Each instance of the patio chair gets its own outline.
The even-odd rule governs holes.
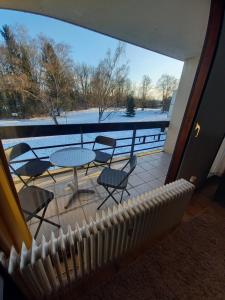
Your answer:
[[[53,176],[52,176],[48,170],[52,165],[51,162],[47,161],[41,160],[34,151],[28,144],[24,143],[20,143],[16,145],[9,148],[5,150],[6,157],[10,168],[16,176],[18,176],[20,180],[24,183],[26,187],[31,180],[36,178],[41,175],[45,172],[47,172],[52,179],[56,182]],[[31,151],[36,158],[31,160],[20,167],[16,169],[12,166],[13,164],[13,160],[19,156],[20,156]],[[26,182],[22,177],[25,176],[30,178]]]
[[[59,228],[61,226],[60,225],[49,220],[45,218],[45,214],[49,204],[54,198],[54,194],[51,192],[36,186],[28,186],[21,190],[20,190],[18,194],[22,210],[23,211],[26,222],[30,221],[33,218],[37,218],[39,221],[39,223],[35,233],[34,238],[36,238],[39,232],[41,226],[43,222],[46,222],[50,224]],[[38,213],[42,210],[43,210],[41,215],[39,217]]]
[[[93,162],[96,167],[101,166],[108,165],[109,169],[110,168],[116,145],[116,140],[112,138],[104,136],[97,136],[93,145],[92,150],[94,150],[96,154],[96,158],[95,159]],[[112,151],[112,153],[111,154],[101,150],[95,149],[96,145],[96,144],[108,146]],[[85,175],[87,175],[90,164],[88,164]]]
[[[100,209],[103,204],[111,197],[112,197],[114,201],[118,204],[119,204],[113,194],[116,190],[122,190],[120,201],[121,204],[123,196],[124,190],[129,195],[131,194],[128,192],[127,187],[129,177],[134,170],[136,166],[137,162],[137,158],[136,156],[132,156],[124,166],[121,170],[114,169],[108,168],[104,168],[103,170],[97,179],[98,184],[103,186],[108,193],[108,195],[104,200],[98,207],[97,209]],[[109,188],[113,188],[110,192]],[[127,169],[128,167],[128,171],[124,171]]]

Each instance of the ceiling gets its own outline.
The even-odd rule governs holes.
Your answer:
[[[210,7],[210,0],[125,0],[38,0],[0,0],[0,8],[19,10],[49,16],[91,29],[150,50],[181,60],[185,60],[200,55],[206,31]]]

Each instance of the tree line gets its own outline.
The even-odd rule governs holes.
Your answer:
[[[129,63],[125,61],[125,46],[121,41],[113,52],[110,48],[96,66],[88,65],[84,63],[77,63],[71,58],[70,49],[65,43],[57,43],[53,40],[43,35],[31,39],[24,29],[13,29],[7,25],[3,25],[0,31],[3,41],[0,46],[0,117],[11,117],[15,114],[21,118],[28,118],[36,116],[47,115],[51,116],[57,125],[57,117],[64,111],[68,111],[93,107],[98,107],[98,122],[105,120],[112,113],[118,109],[127,106],[130,98],[132,98],[135,106],[143,109],[147,107],[162,107],[163,111],[168,110],[168,104],[174,91],[177,87],[177,79],[167,74],[163,74],[154,88],[151,78],[147,75],[144,75],[141,83],[138,87],[129,79]],[[153,89],[158,90],[161,95],[161,102],[153,98],[152,93]]]

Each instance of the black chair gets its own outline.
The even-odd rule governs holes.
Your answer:
[[[40,220],[34,236],[34,238],[36,238],[39,232],[41,226],[43,222],[46,222],[50,224],[59,228],[61,226],[60,225],[46,219],[44,217],[49,204],[54,198],[54,194],[51,192],[36,186],[28,186],[21,190],[20,190],[18,194],[22,210],[23,211],[26,222],[30,221],[32,218],[36,218]],[[41,215],[42,216],[37,215],[42,209],[43,211]]]
[[[52,165],[51,162],[39,159],[37,155],[29,145],[25,143],[20,143],[16,145],[9,148],[5,150],[6,157],[10,168],[13,172],[14,174],[18,176],[23,183],[27,186],[29,182],[31,180],[36,178],[41,175],[45,172],[47,171],[47,172],[52,179],[56,182],[54,178],[50,173],[48,170]],[[35,157],[35,158],[16,169],[12,166],[13,164],[13,160],[19,156],[29,152],[32,152]],[[25,176],[30,178],[26,181],[21,177]]]
[[[92,150],[94,150],[96,154],[96,157],[93,163],[97,168],[97,166],[101,166],[108,165],[109,169],[110,168],[116,145],[116,140],[112,138],[104,136],[97,136],[93,145]],[[111,154],[101,150],[96,149],[96,144],[108,146],[110,151],[110,149],[112,150]],[[88,164],[85,175],[87,175],[90,164]]]
[[[116,190],[122,190],[120,201],[121,204],[123,196],[123,194],[125,190],[129,196],[130,194],[127,189],[128,180],[130,175],[134,170],[137,164],[137,158],[136,156],[132,156],[121,170],[119,170],[108,168],[104,168],[103,170],[97,179],[97,183],[103,186],[108,193],[108,195],[104,200],[98,207],[97,209],[100,209],[103,204],[111,197],[112,197],[114,201],[118,204],[119,204],[117,200],[115,198],[113,194]],[[109,190],[109,188],[112,188],[112,191]],[[128,169],[127,171],[125,170]]]

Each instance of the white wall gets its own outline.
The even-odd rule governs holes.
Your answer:
[[[173,153],[177,138],[184,114],[188,100],[193,83],[198,64],[199,60],[199,57],[195,57],[187,60],[184,63],[184,65],[181,77],[180,82],[176,95],[176,97],[172,114],[170,122],[170,125],[168,129],[166,143],[165,141],[164,151],[172,154]]]
[[[222,176],[225,170],[225,138],[222,143],[215,159],[210,171],[209,176],[213,175]]]

